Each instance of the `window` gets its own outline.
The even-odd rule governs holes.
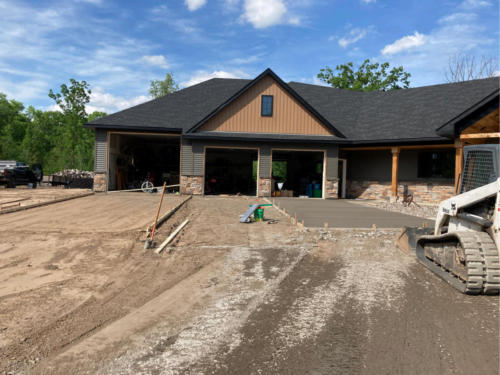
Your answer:
[[[261,104],[261,116],[263,116],[272,117],[273,113],[273,96],[269,95],[262,95]]]
[[[454,176],[454,151],[426,151],[418,153],[418,178],[435,178],[452,179]]]

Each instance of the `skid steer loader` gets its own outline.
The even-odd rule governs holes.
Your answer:
[[[500,145],[488,144],[486,145],[464,146],[464,166],[461,178],[459,194],[442,202],[439,206],[433,233],[429,234],[425,228],[403,228],[397,240],[398,246],[404,250],[414,252],[419,262],[457,289],[468,294],[498,294],[500,290],[500,180],[499,176],[500,166]]]

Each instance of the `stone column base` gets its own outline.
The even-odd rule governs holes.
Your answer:
[[[327,178],[325,186],[326,185],[324,197],[327,198],[338,198],[338,180],[328,180]]]
[[[96,172],[94,175],[93,187],[93,191],[96,192],[106,192],[108,187],[107,180],[107,176],[105,172]]]
[[[271,195],[271,186],[272,182],[270,178],[259,178],[258,181],[258,190],[257,195],[260,197],[270,197]]]
[[[204,177],[202,176],[180,176],[180,190],[181,194],[186,195],[202,195],[203,191]]]

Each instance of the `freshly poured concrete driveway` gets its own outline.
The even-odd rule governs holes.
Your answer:
[[[399,228],[403,226],[422,226],[424,222],[427,222],[427,226],[432,227],[435,223],[431,220],[425,219],[400,213],[392,212],[362,205],[344,200],[303,199],[299,198],[273,198],[276,204],[292,216],[296,214],[299,222],[303,220],[306,227],[323,227],[326,221],[329,227],[344,228],[371,228],[374,224],[379,228]]]

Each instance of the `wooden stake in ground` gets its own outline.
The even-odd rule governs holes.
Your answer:
[[[188,224],[189,220],[187,218],[183,223],[179,225],[175,231],[171,233],[167,239],[154,251],[158,254],[160,254],[164,248],[168,245],[183,228],[184,226]]]
[[[151,245],[154,238],[157,223],[162,204],[163,199],[166,187],[166,182],[164,182],[160,200],[155,217],[154,224],[151,233],[150,239],[147,239],[145,243],[145,249],[148,249]]]

